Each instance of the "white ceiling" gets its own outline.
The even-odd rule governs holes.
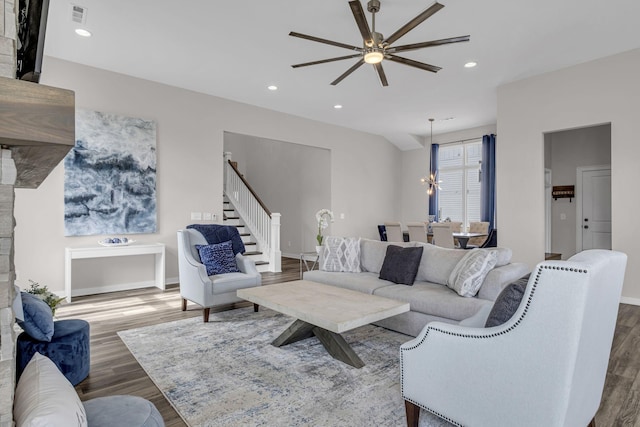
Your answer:
[[[640,0],[537,0],[440,0],[446,7],[393,44],[399,45],[470,34],[472,41],[402,53],[405,57],[443,67],[437,74],[387,61],[382,62],[390,85],[382,88],[372,66],[365,64],[335,87],[328,84],[355,63],[354,59],[294,69],[289,65],[351,54],[348,50],[287,36],[293,31],[359,46],[361,37],[346,0],[214,0],[171,1],[167,0],[72,0],[88,10],[85,28],[94,33],[92,38],[81,38],[72,31],[79,26],[72,22],[69,0],[51,0],[45,47],[46,55],[321,121],[381,135],[403,150],[421,147],[418,141],[429,133],[428,118],[435,117],[434,134],[496,123],[496,88],[501,84],[640,47],[639,21]],[[376,30],[388,36],[432,4],[429,0],[381,0],[381,10],[376,16]],[[472,60],[479,64],[475,69],[465,69],[463,64]],[[266,89],[272,83],[280,88],[275,93]],[[333,109],[334,104],[344,105],[341,110]]]

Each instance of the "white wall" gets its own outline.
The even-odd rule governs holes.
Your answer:
[[[401,186],[402,202],[402,207],[400,220],[404,227],[407,222],[422,221],[427,220],[429,206],[428,199],[426,192],[427,188],[420,183],[420,178],[429,175],[429,169],[431,144],[427,137],[426,148],[407,151],[402,152]],[[496,133],[496,125],[488,125],[459,131],[446,133],[433,136],[433,143],[443,144],[476,138],[480,138],[484,135],[489,134]],[[496,152],[500,146],[500,139],[496,138]],[[434,128],[437,127],[437,120],[434,124]],[[446,186],[444,182],[441,185]]]
[[[549,142],[553,186],[576,185],[576,172],[578,167],[586,166],[609,165],[611,161],[611,129],[609,125],[604,125],[552,133],[546,135]],[[576,210],[576,199],[560,198],[551,202],[552,231],[551,252],[562,254],[562,259],[567,259],[576,253],[576,230],[577,225]],[[565,219],[561,219],[563,214]]]
[[[612,248],[627,253],[628,258],[622,301],[640,303],[640,246],[638,242],[640,222],[629,218],[640,210],[640,198],[635,195],[634,189],[638,181],[638,160],[640,156],[640,123],[638,119],[638,104],[640,100],[640,50],[634,50],[580,65],[504,85],[498,88],[498,139],[501,145],[496,149],[497,163],[497,206],[500,224],[500,244],[512,248],[514,258],[526,262],[532,267],[544,258],[544,133],[596,125],[611,123],[612,205]]]
[[[227,131],[325,148],[333,151],[331,171],[326,179],[332,189],[331,210],[345,213],[345,220],[337,220],[332,226],[332,233],[377,238],[376,223],[397,215],[398,203],[386,196],[395,192],[399,186],[398,171],[401,157],[398,149],[381,137],[276,112],[81,65],[46,57],[40,83],[75,90],[77,107],[155,120],[157,124],[157,183],[158,233],[134,236],[135,240],[166,243],[167,247],[166,275],[170,280],[178,278],[175,231],[191,222],[190,211],[222,213],[222,179],[223,133]],[[37,190],[16,190],[15,216],[17,223],[15,234],[15,262],[19,282],[24,285],[30,277],[62,296],[64,285],[64,248],[68,246],[95,245],[100,236],[64,237],[63,216],[63,167],[62,162]],[[115,259],[103,259],[92,261],[79,261],[74,269],[74,288],[84,288],[114,282],[151,281],[153,277],[151,261]]]
[[[331,187],[330,183],[331,163],[331,150],[298,144],[225,132],[224,141],[224,152],[232,152],[232,160],[237,161],[239,170],[260,198],[270,210],[281,214],[281,250],[284,256],[297,257],[303,252],[315,251],[317,228],[315,212],[331,205]],[[332,231],[331,225],[322,235],[331,235]],[[335,212],[336,220],[340,213]]]

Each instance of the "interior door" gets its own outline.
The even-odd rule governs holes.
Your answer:
[[[582,172],[582,248],[577,248],[580,250],[595,249],[611,249],[611,169],[599,169],[597,170],[586,170]]]

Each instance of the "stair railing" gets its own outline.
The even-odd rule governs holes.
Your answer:
[[[280,213],[272,213],[257,195],[250,185],[239,172],[230,159],[230,153],[225,153],[224,174],[224,192],[257,241],[258,249],[267,255],[269,264],[269,271],[276,272],[281,272],[280,227]]]

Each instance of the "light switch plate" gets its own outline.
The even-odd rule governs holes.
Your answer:
[[[200,212],[191,212],[191,220],[202,220],[202,213]]]
[[[203,220],[212,220],[212,213],[208,212],[204,212],[203,215]]]

